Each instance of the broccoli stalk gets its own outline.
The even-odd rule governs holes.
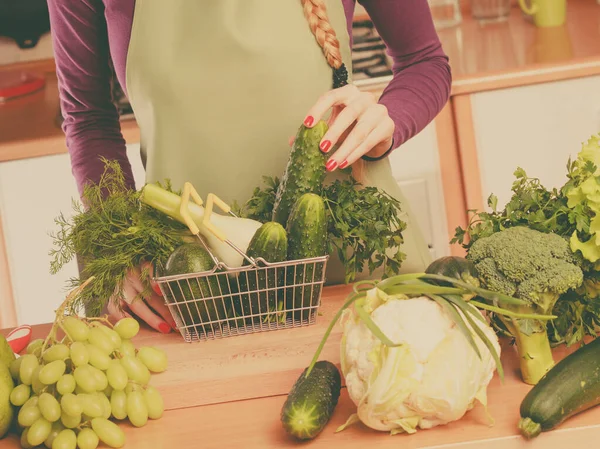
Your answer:
[[[505,306],[505,308],[524,313],[551,314],[557,302],[564,293],[581,285],[583,281],[583,274],[576,262],[567,240],[555,234],[547,234],[524,227],[512,227],[479,239],[470,247],[467,258],[474,263],[482,283],[488,289],[528,301],[528,306]],[[520,360],[521,374],[524,382],[534,385],[554,366],[554,362],[545,322],[533,319],[513,319],[500,315],[499,318],[515,340]]]

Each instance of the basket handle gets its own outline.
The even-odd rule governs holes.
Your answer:
[[[203,202],[196,190],[190,182],[185,182],[183,188],[181,199],[180,210],[180,214],[193,235],[198,236],[200,232],[198,227],[191,217],[189,213],[188,205],[190,196],[195,203],[199,206],[203,206]]]
[[[202,226],[214,234],[217,238],[223,242],[227,241],[226,235],[211,222],[210,219],[213,213],[213,209],[215,205],[225,213],[228,214],[231,212],[231,207],[213,193],[208,193],[207,198],[206,205],[204,215],[202,222]]]

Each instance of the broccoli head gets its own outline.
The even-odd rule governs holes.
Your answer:
[[[550,312],[558,298],[569,290],[579,287],[583,281],[583,274],[570,248],[567,240],[555,234],[541,232],[522,226],[508,228],[477,240],[469,249],[468,257],[477,268],[480,279],[489,289],[529,301],[544,314]]]

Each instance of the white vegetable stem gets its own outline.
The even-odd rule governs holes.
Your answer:
[[[245,253],[250,241],[262,223],[254,220],[223,215],[213,212],[210,219],[211,223],[225,234],[226,238]],[[215,257],[232,269],[242,266],[244,258],[227,243],[220,240],[211,232],[202,225],[205,212],[204,207],[190,201],[189,206],[189,214],[198,227]],[[162,188],[155,184],[147,184],[142,190],[142,202],[162,212],[172,218],[184,224],[186,223],[180,212],[182,198],[178,195]]]

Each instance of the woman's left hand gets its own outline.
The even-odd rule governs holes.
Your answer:
[[[329,153],[334,147],[339,146],[326,163],[326,167],[329,172],[338,168],[342,169],[352,164],[363,156],[376,158],[385,154],[390,148],[393,142],[393,135],[395,128],[395,124],[389,116],[385,106],[377,102],[374,94],[360,91],[356,86],[349,84],[340,88],[329,91],[322,95],[308,113],[304,122],[305,126],[310,127],[319,122],[329,109],[333,109],[328,122],[329,128],[321,140],[320,147],[324,153]]]

